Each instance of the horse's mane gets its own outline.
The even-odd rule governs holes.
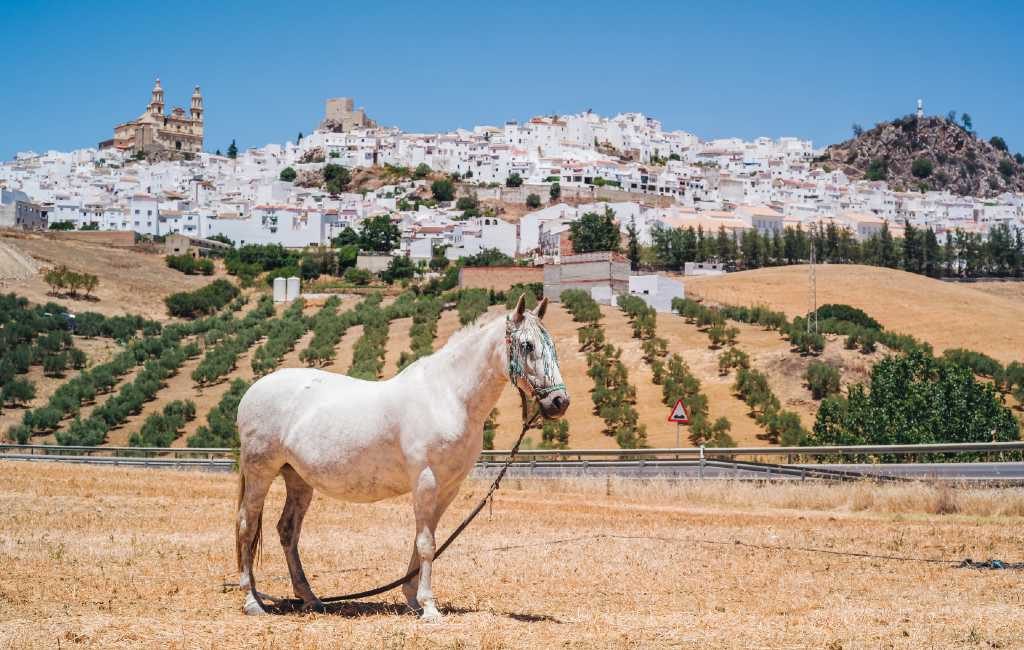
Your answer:
[[[475,335],[499,318],[504,317],[505,313],[492,313],[488,312],[480,317],[472,323],[459,329],[451,335],[445,345],[434,352],[438,352],[451,346],[455,346],[465,339]]]

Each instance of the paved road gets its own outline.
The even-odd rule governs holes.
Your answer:
[[[703,477],[711,479],[788,479],[815,478],[815,470],[857,473],[912,478],[931,478],[951,480],[978,480],[1024,482],[1024,462],[985,462],[981,463],[936,463],[872,465],[862,464],[818,464],[775,466],[756,466],[730,463],[708,464],[703,468]],[[662,461],[644,463],[630,462],[586,463],[577,462],[517,464],[510,467],[506,475],[512,478],[606,477],[696,479],[701,477],[702,470],[696,461]],[[492,478],[501,466],[491,463],[477,466],[473,475],[482,478]]]

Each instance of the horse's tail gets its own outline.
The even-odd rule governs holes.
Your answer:
[[[235,522],[236,560],[239,573],[243,570],[242,556],[243,552],[240,534],[241,511],[245,495],[245,470],[240,468],[239,473],[237,504]],[[249,549],[250,553],[249,557],[250,567],[255,563],[261,543],[262,531],[262,507],[255,523],[256,529]]]

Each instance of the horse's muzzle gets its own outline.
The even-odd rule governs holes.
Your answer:
[[[542,415],[546,418],[551,419],[556,419],[562,416],[568,409],[570,402],[568,394],[565,390],[559,390],[551,393],[540,400],[540,406]]]

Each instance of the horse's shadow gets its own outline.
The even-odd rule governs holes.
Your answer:
[[[392,602],[345,601],[337,603],[332,603],[325,608],[314,613],[349,618],[354,618],[377,615],[395,615],[414,616],[419,615],[404,604]],[[561,620],[547,615],[539,614],[472,609],[454,606],[442,606],[438,609],[444,616],[478,613],[482,611],[496,615],[506,617],[516,621],[529,623],[548,622],[562,624]]]

